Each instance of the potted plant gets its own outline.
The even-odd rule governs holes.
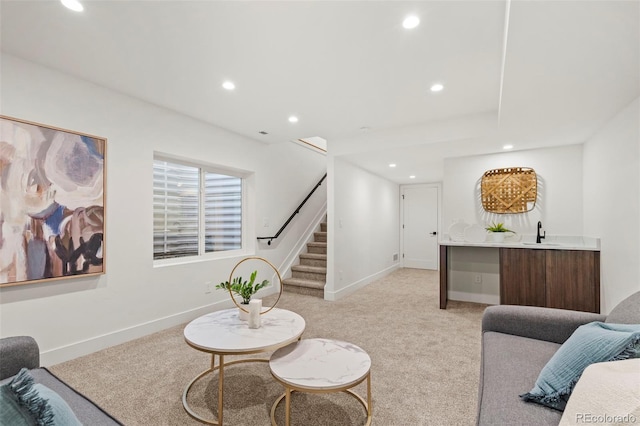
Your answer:
[[[484,228],[491,233],[494,242],[503,242],[505,238],[505,233],[515,233],[515,232],[504,227],[504,223],[492,223],[492,225]]]
[[[242,298],[242,303],[244,310],[239,308],[239,314],[241,319],[248,319],[248,306],[251,299],[252,295],[269,284],[269,280],[264,280],[260,283],[255,283],[257,271],[254,271],[251,275],[249,281],[243,281],[241,277],[237,277],[232,280],[231,284],[227,281],[216,285],[216,289],[222,289],[229,290]]]

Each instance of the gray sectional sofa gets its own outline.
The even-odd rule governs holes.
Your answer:
[[[58,378],[48,370],[40,367],[39,347],[33,337],[23,336],[0,338],[0,386],[10,381],[23,368],[27,368],[35,383],[39,383],[54,391],[66,402],[80,422],[85,425],[98,426],[104,426],[123,425],[86,397],[78,392]]]
[[[558,425],[562,416],[562,412],[533,403],[523,401],[519,396],[532,388],[541,370],[558,349],[579,326],[595,321],[623,324],[640,324],[640,291],[633,294],[616,306],[608,316],[604,315],[558,309],[523,306],[502,305],[489,307],[485,310],[482,321],[482,353],[478,402],[477,424],[482,426],[495,425]]]

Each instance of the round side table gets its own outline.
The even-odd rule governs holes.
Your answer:
[[[290,426],[291,393],[295,391],[310,393],[320,393],[345,392],[353,396],[362,404],[366,411],[367,417],[366,426],[370,425],[372,418],[370,359],[369,355],[361,348],[351,343],[328,339],[304,339],[281,348],[274,352],[271,357],[269,363],[272,376],[285,387],[285,393],[274,402],[271,411],[271,419],[272,425],[277,426],[275,419],[275,411],[280,402],[285,398],[285,420],[286,426]],[[366,400],[350,389],[367,380],[367,393]]]

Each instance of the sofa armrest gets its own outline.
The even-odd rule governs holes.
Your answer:
[[[14,336],[0,339],[0,380],[10,377],[18,373],[21,368],[33,369],[40,367],[40,356],[38,344],[32,337],[26,336]]]
[[[492,331],[561,344],[565,342],[578,327],[584,324],[595,321],[604,321],[607,316],[599,314],[561,309],[526,306],[505,305],[489,306],[483,314],[482,323],[482,332]]]

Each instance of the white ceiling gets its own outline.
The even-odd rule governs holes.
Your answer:
[[[442,158],[498,152],[504,143],[513,143],[517,149],[580,143],[640,94],[640,1],[380,1],[84,1],[85,11],[79,14],[66,9],[57,1],[1,1],[1,51],[59,70],[266,143],[284,143],[299,138],[319,136],[328,140],[329,152],[398,183],[432,182],[442,179]],[[405,30],[400,23],[409,14],[418,14],[422,23],[414,30]],[[436,80],[446,85],[443,91],[434,95],[428,89]],[[237,89],[231,93],[220,86],[226,78],[234,81]],[[293,113],[300,121],[292,125],[287,119]],[[395,169],[388,168],[390,162],[398,163]]]

